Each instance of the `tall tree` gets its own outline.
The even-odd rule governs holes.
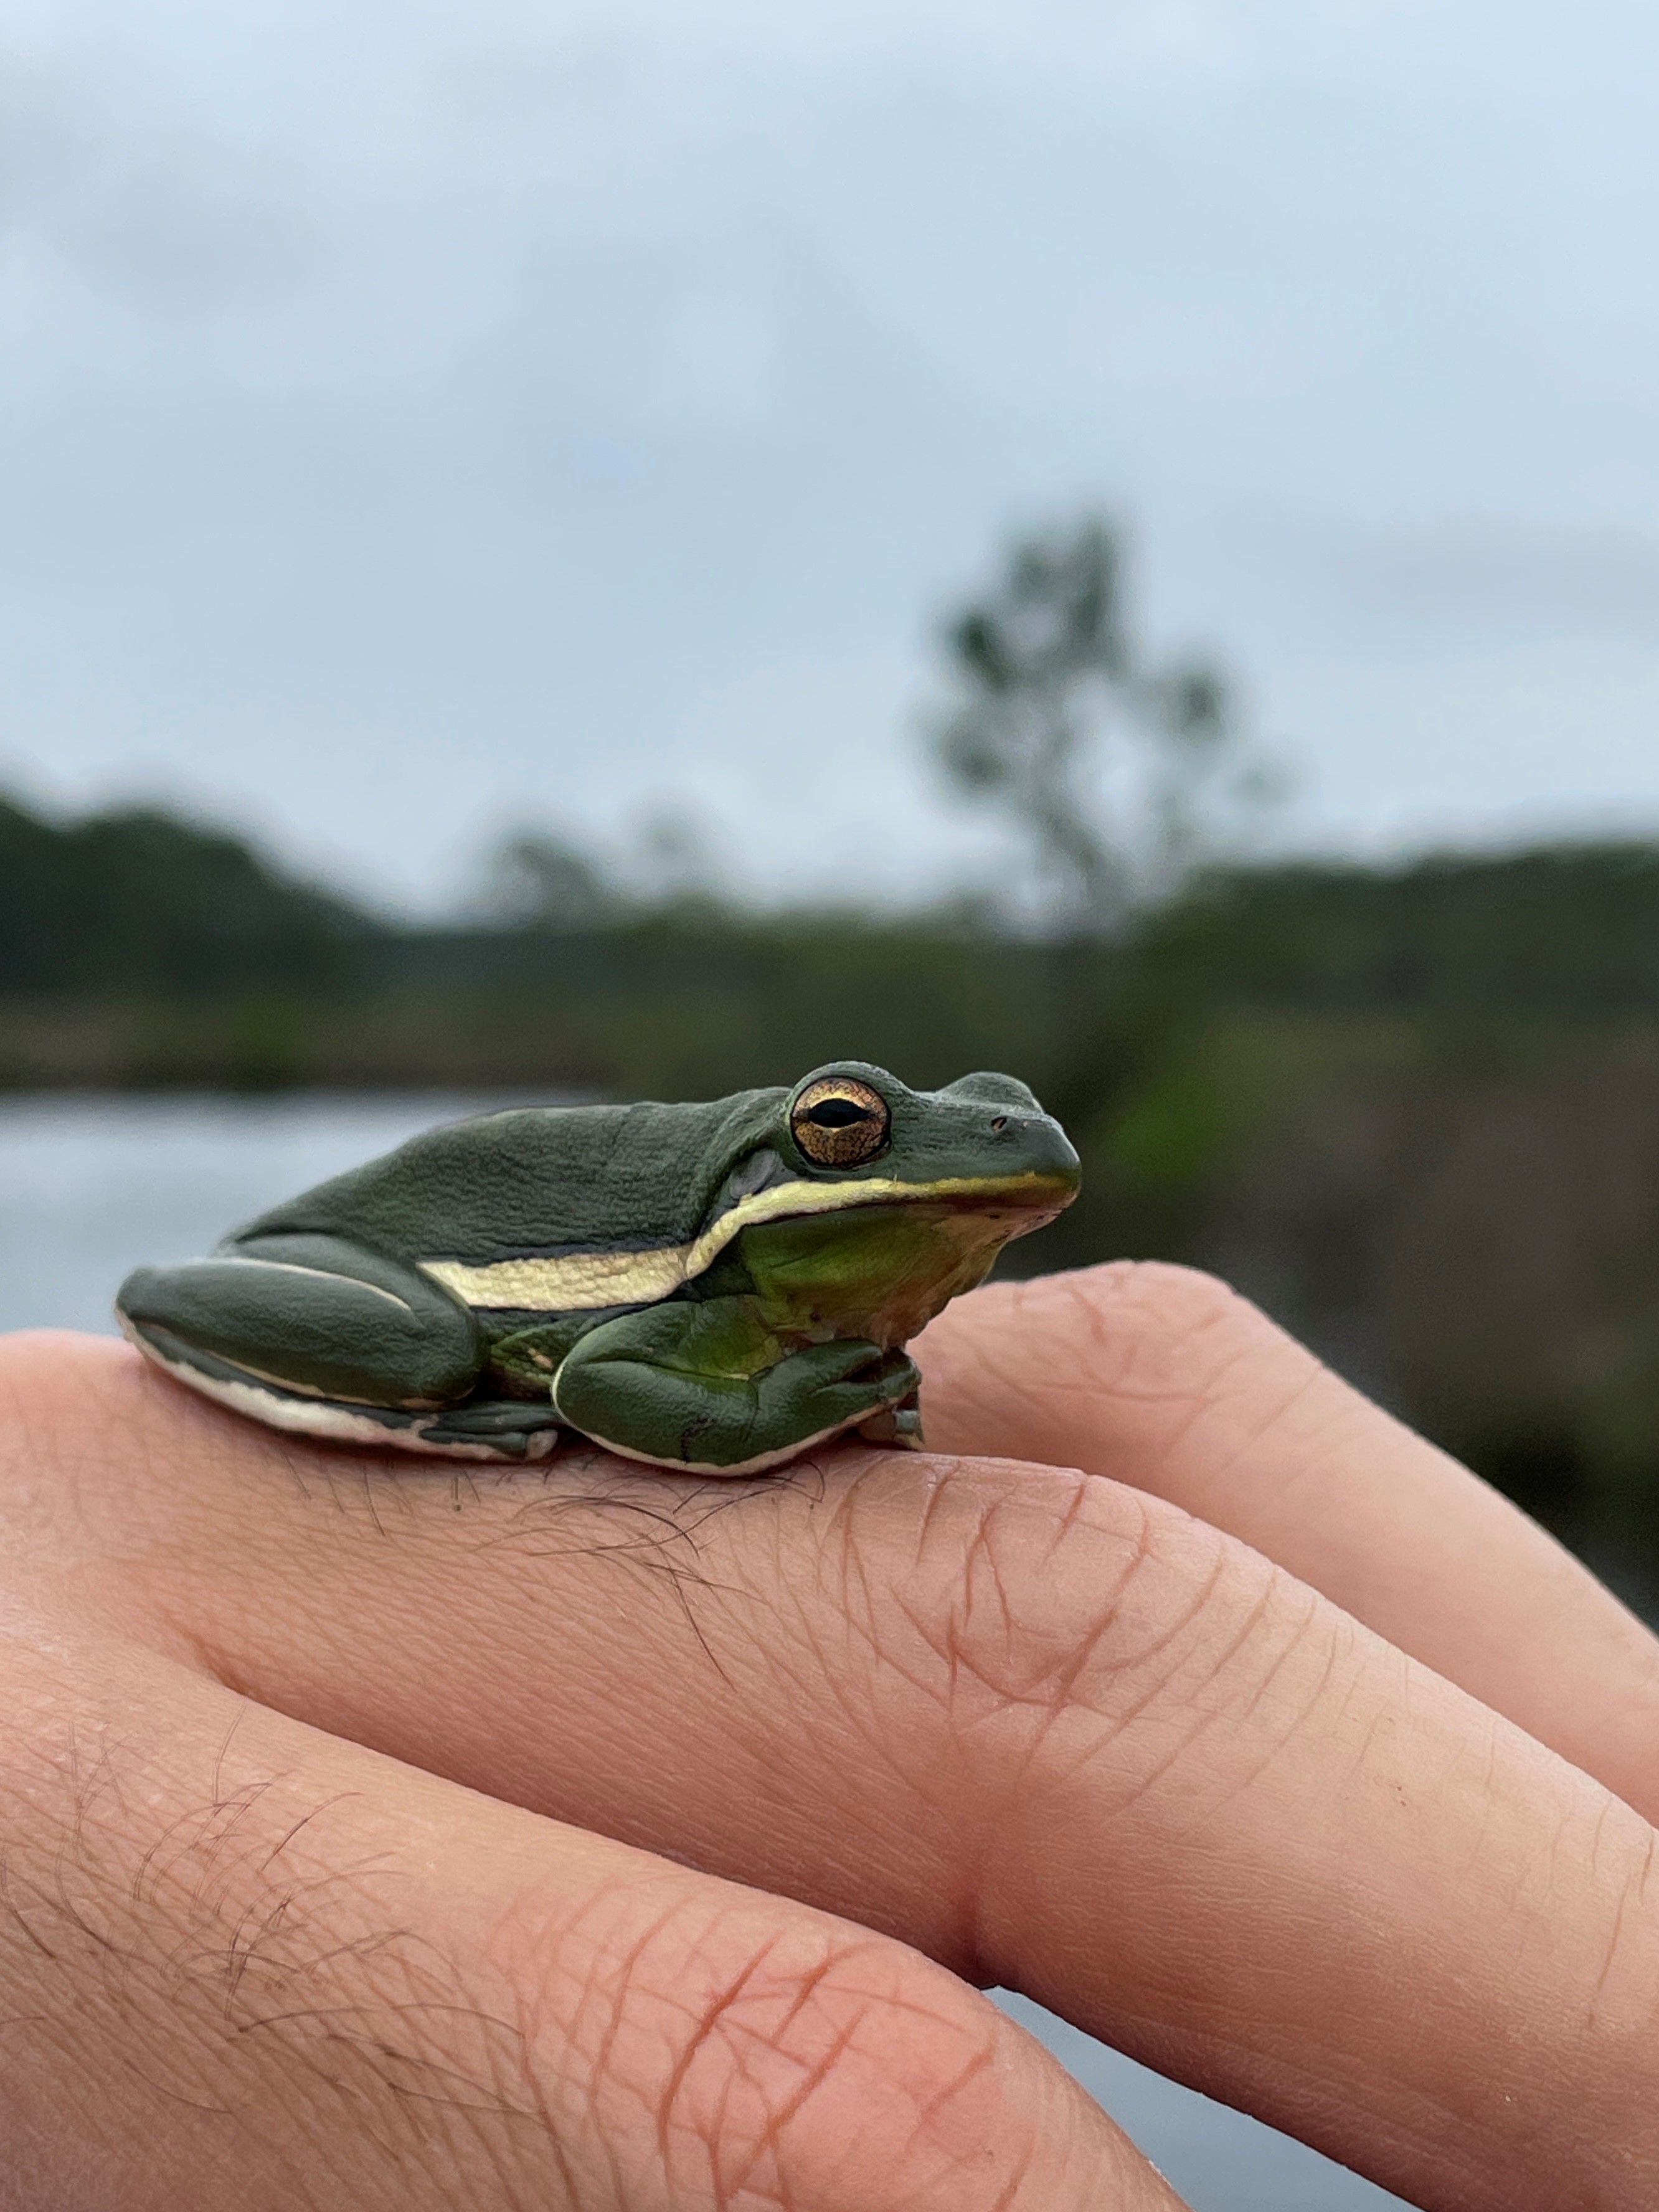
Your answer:
[[[1091,514],[1017,541],[999,581],[946,619],[942,641],[957,698],[935,730],[936,755],[947,778],[963,796],[996,808],[1027,840],[1042,919],[1062,938],[1114,932],[1138,904],[1171,895],[1234,825],[1224,819],[1260,793],[1261,774],[1243,754],[1224,678],[1210,663],[1198,659],[1151,662],[1126,616],[1123,543],[1103,518]]]
[[[963,797],[995,812],[1025,849],[1024,878],[992,902],[1039,926],[1048,939],[1048,1046],[1041,1082],[1045,1101],[1071,1127],[1086,1158],[1085,1200],[1070,1213],[1062,1239],[1072,1257],[1098,1256],[1121,1233],[1113,1133],[1121,1113],[1153,1090],[1193,1016],[1188,987],[1146,949],[1139,919],[1172,899],[1206,861],[1240,844],[1243,813],[1263,793],[1262,776],[1241,739],[1226,680],[1202,658],[1156,659],[1148,653],[1127,611],[1123,539],[1103,517],[1088,514],[1016,541],[996,581],[948,617],[941,639],[956,697],[934,726],[935,755],[946,779]]]

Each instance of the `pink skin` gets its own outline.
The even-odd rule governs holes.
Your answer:
[[[1112,1268],[962,1299],[920,1339],[930,1454],[833,1447],[781,1480],[699,1486],[580,1450],[531,1471],[430,1468],[276,1436],[191,1397],[112,1343],[35,1335],[0,1344],[0,1585],[10,1713],[0,1750],[0,2010],[9,2063],[0,2102],[19,2204],[660,2207],[804,2212],[1150,2212],[1178,2201],[1119,2134],[971,1985],[1006,1982],[1176,2074],[1287,2126],[1435,2212],[1648,2212],[1659,2197],[1659,1899],[1649,1815],[1659,1809],[1659,1647],[1536,1528],[1330,1377],[1220,1287],[1176,1270]]]

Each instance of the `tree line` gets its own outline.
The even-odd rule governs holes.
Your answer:
[[[586,863],[580,908],[566,900],[507,919],[399,926],[287,871],[242,837],[152,808],[120,809],[57,823],[0,795],[0,1000],[156,994],[187,998],[276,988],[349,998],[400,988],[527,988],[585,964],[611,981],[656,975],[666,984],[702,960],[765,982],[764,948],[777,947],[775,988],[834,994],[826,948],[837,944],[862,968],[877,945],[960,945],[966,961],[998,942],[1017,950],[1066,941],[958,902],[884,917],[834,912],[765,914],[704,894],[693,904],[646,905],[595,891],[600,872]],[[1632,840],[1546,845],[1510,853],[1440,852],[1392,866],[1308,861],[1212,866],[1167,901],[1132,909],[1109,933],[1091,933],[1090,988],[1109,987],[1112,1004],[1148,991],[1224,1005],[1356,1011],[1450,1009],[1563,1015],[1659,1010],[1659,844]]]

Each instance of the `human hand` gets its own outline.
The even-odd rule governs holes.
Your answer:
[[[1659,1915],[1646,1823],[1535,1738],[1659,1810],[1659,1665],[1651,1640],[1538,1532],[1201,1278],[1109,1268],[960,1300],[920,1343],[931,1437],[963,1458],[841,1450],[770,1481],[696,1486],[580,1452],[508,1474],[313,1449],[223,1417],[97,1340],[15,1338],[0,1352],[0,1571],[10,1718],[0,1759],[0,2019],[7,2022],[6,2154],[18,2203],[696,2206],[1152,2210],[1177,2201],[1054,2064],[966,1985],[1000,1981],[1437,2208],[1649,2208],[1659,2195]]]

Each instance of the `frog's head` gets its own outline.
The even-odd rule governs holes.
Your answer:
[[[790,1172],[805,1181],[845,1186],[868,1182],[889,1197],[939,1198],[968,1205],[995,1201],[1049,1219],[1076,1195],[1080,1178],[1079,1158],[1059,1123],[1047,1115],[1026,1085],[1000,1073],[969,1073],[936,1092],[915,1091],[880,1066],[845,1060],[818,1068],[796,1085],[785,1103],[777,1150]]]
[[[1078,1194],[1079,1162],[1064,1132],[1024,1084],[1003,1074],[974,1073],[934,1092],[915,1091],[884,1069],[856,1060],[821,1066],[787,1091],[752,1092],[734,1102],[721,1164],[731,1163],[696,1237],[676,1254],[676,1285],[703,1273],[738,1238],[749,1291],[761,1298],[770,1326],[811,1343],[826,1334],[865,1337],[888,1349],[908,1341],[951,1298],[982,1280],[1003,1244],[1052,1220]]]

